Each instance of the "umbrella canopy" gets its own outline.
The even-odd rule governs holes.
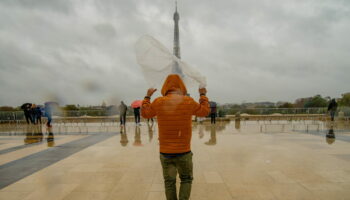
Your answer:
[[[206,78],[197,70],[181,60],[171,53],[164,45],[154,38],[150,36],[146,35],[140,38],[135,45],[135,49],[136,57],[138,63],[141,67],[146,80],[148,82],[150,87],[161,87],[164,81],[169,74],[179,74],[186,85],[187,88],[193,87],[197,87],[197,83],[201,88],[206,86]]]
[[[52,113],[53,111],[58,109],[59,108],[59,104],[56,102],[46,102],[44,103],[45,107],[44,108],[45,112],[53,114]]]
[[[45,104],[44,102],[45,106],[56,106],[60,105],[56,102],[45,102]]]
[[[210,106],[211,107],[217,107],[217,103],[213,101],[211,101],[209,102]]]
[[[22,109],[24,110],[29,108],[33,105],[30,103],[24,103],[21,107],[21,109]]]
[[[142,100],[136,100],[132,102],[131,106],[132,108],[136,108],[141,107],[142,104]]]

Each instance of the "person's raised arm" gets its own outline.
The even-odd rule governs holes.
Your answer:
[[[209,102],[208,98],[206,96],[207,91],[206,88],[200,88],[199,90],[200,96],[199,103],[195,102],[194,103],[193,115],[195,115],[199,117],[204,117],[208,115],[210,111]]]
[[[157,89],[151,88],[149,90],[148,88],[147,94],[144,99],[142,103],[141,112],[141,116],[144,118],[151,118],[155,116],[156,114],[154,107],[151,102],[151,97],[153,94]]]

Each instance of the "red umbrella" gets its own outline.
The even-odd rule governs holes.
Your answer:
[[[142,100],[136,100],[132,102],[131,106],[132,108],[136,108],[141,107],[142,104]]]

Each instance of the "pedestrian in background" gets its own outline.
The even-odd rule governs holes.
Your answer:
[[[210,112],[211,124],[216,124],[217,109],[217,105],[216,102],[211,101],[209,104],[210,104]]]
[[[51,122],[52,122],[53,106],[51,104],[53,103],[47,102],[45,104],[45,115],[47,118],[47,124],[46,122],[47,127],[52,127]]]
[[[42,111],[40,106],[36,106],[34,110],[35,122],[35,124],[40,124],[42,123],[41,119],[42,115]]]
[[[34,124],[36,124],[36,107],[38,107],[34,104],[33,103],[30,109],[30,113],[33,125]]]
[[[330,112],[331,120],[332,121],[334,121],[334,119],[337,108],[338,105],[335,99],[333,98],[329,104],[328,107],[328,112]]]
[[[33,121],[32,120],[31,116],[30,111],[32,104],[30,103],[26,103],[22,105],[21,108],[23,110],[24,114],[27,124],[29,124]]]
[[[132,110],[134,110],[134,114],[135,120],[136,125],[140,125],[140,107],[137,107]]]
[[[120,122],[120,125],[123,126],[125,126],[126,120],[127,107],[125,103],[122,101],[121,100],[121,104],[119,106]]]

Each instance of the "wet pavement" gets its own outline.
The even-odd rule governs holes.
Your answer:
[[[194,179],[191,200],[234,199],[347,199],[350,195],[350,122],[292,121],[232,121],[230,122],[219,122],[215,125],[193,123],[192,145],[194,168]],[[116,123],[66,123],[64,124],[54,124],[52,128],[22,125],[23,124],[0,125],[0,199],[127,199],[147,199],[152,200],[165,199],[159,155],[157,124],[152,126],[145,123],[139,126],[129,122],[124,129]]]

